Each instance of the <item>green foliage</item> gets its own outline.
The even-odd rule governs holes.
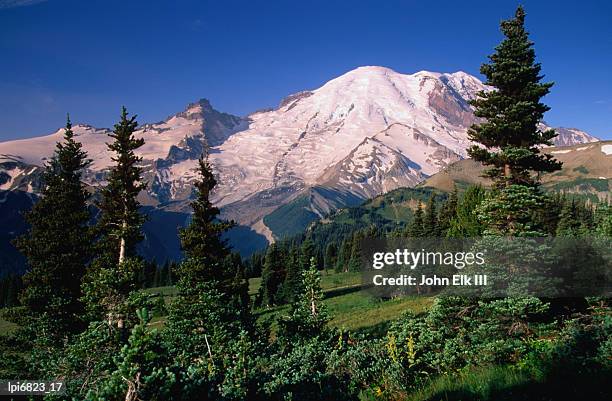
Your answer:
[[[424,223],[424,217],[422,208],[421,203],[419,203],[415,212],[413,221],[410,224],[407,231],[408,236],[412,238],[419,238],[425,236],[425,232],[423,227]]]
[[[286,337],[291,341],[298,339],[313,338],[321,334],[324,330],[329,318],[325,307],[322,301],[323,297],[320,274],[317,268],[316,261],[313,256],[310,261],[310,267],[302,273],[302,287],[297,300],[292,303],[291,308],[291,314],[281,322],[282,324],[279,333],[281,336]]]
[[[533,336],[536,331],[544,329],[541,319],[547,311],[547,306],[535,298],[511,299],[504,299],[488,302],[474,302],[463,298],[451,297],[437,299],[427,316],[421,317],[408,313],[390,328],[386,341],[387,354],[393,364],[395,380],[412,386],[424,383],[430,375],[462,370],[466,366],[485,366],[493,363],[497,364],[510,363],[525,350],[525,341]]]
[[[155,330],[147,330],[146,326],[150,319],[147,309],[139,309],[138,314],[140,322],[134,327],[128,340],[119,353],[115,360],[116,368],[108,378],[102,384],[99,393],[90,392],[86,398],[119,399],[135,400],[139,399],[156,400],[170,399],[173,393],[172,391],[177,379],[175,372],[172,370],[172,366],[167,349],[165,349],[161,334]]]
[[[487,228],[485,233],[519,236],[538,236],[542,234],[541,228],[537,224],[537,213],[542,210],[545,204],[545,199],[543,194],[535,187],[520,185],[509,185],[509,186],[490,192],[488,195],[478,207],[478,215],[480,219]]]
[[[265,257],[264,268],[262,274],[262,282],[259,293],[260,303],[265,306],[270,306],[275,304],[278,302],[277,295],[279,289],[285,279],[286,272],[284,263],[281,252],[276,244],[272,244],[268,249]]]
[[[478,219],[478,216],[476,212],[478,206],[481,204],[485,197],[485,190],[480,186],[471,186],[466,189],[461,200],[457,205],[456,213],[451,219],[450,226],[447,232],[447,237],[465,237],[467,238],[480,236],[482,233],[484,228]]]
[[[44,324],[48,329],[40,339],[48,344],[61,344],[69,336],[85,328],[81,319],[83,306],[80,301],[81,293],[80,284],[85,268],[91,256],[91,237],[88,222],[90,215],[86,204],[89,195],[81,181],[82,171],[90,164],[86,154],[82,149],[82,145],[75,140],[70,121],[68,118],[62,142],[57,143],[55,152],[50,162],[46,165],[43,177],[45,184],[42,191],[41,198],[25,216],[31,228],[15,241],[15,246],[27,257],[28,269],[23,278],[24,288],[20,295],[20,302],[23,308],[20,314],[22,326],[32,341],[41,334],[37,324]],[[14,304],[15,288],[13,283],[9,300]]]
[[[223,233],[235,225],[233,222],[217,221],[219,209],[213,206],[210,200],[210,195],[217,184],[206,152],[199,160],[199,180],[194,184],[197,197],[191,204],[193,214],[189,225],[185,228],[180,230],[180,236],[182,248],[187,258],[198,259],[203,267],[211,268],[220,262],[229,252],[225,242],[221,237]],[[220,272],[212,271],[197,272],[198,279],[219,278]]]
[[[102,214],[96,226],[100,237],[99,245],[105,254],[116,260],[123,260],[120,258],[134,255],[136,245],[142,238],[141,227],[145,219],[139,212],[140,204],[137,199],[139,192],[146,188],[147,184],[141,180],[142,168],[137,165],[143,159],[135,154],[135,150],[144,145],[144,138],[135,138],[134,133],[137,126],[136,116],[128,117],[127,109],[123,107],[121,111],[120,121],[114,127],[113,131],[109,136],[114,140],[108,144],[108,150],[116,154],[110,158],[115,163],[108,174],[107,179],[107,185],[101,190],[102,200],[96,204]]]
[[[547,154],[542,154],[539,149],[539,145],[552,145],[551,141],[556,135],[554,130],[541,131],[538,126],[549,107],[539,101],[548,93],[552,83],[541,83],[541,65],[535,61],[535,52],[524,26],[525,12],[519,5],[514,18],[501,22],[501,29],[505,38],[495,49],[495,53],[489,57],[491,63],[481,65],[481,73],[487,77],[485,84],[492,86],[495,90],[479,92],[479,97],[471,102],[475,109],[475,115],[485,121],[472,126],[468,132],[469,138],[485,147],[474,145],[468,149],[468,154],[475,160],[493,167],[487,171],[487,175],[493,179],[497,188],[513,185],[533,185],[538,179],[531,176],[532,172],[552,172],[561,168],[561,164]]]

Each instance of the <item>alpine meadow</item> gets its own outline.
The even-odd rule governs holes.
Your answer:
[[[204,53],[210,65],[198,68],[216,68],[220,74],[200,86],[214,91],[222,106],[248,104],[250,96],[228,98],[236,88],[265,97],[284,82],[301,88],[309,73],[323,75],[330,59],[317,60],[322,69],[313,71],[309,46],[293,54],[291,39],[333,49],[335,60],[383,57],[384,44],[375,52],[362,36],[351,38],[346,20],[333,29],[342,41],[353,41],[361,50],[322,39],[329,34],[326,16],[320,16],[320,36],[303,25],[291,32],[269,31],[264,18],[286,18],[294,13],[312,14],[302,5],[276,4],[278,16],[241,6],[178,4],[144,5],[146,18],[174,18],[180,8],[181,24],[133,21],[132,5],[121,5],[122,27],[94,34],[71,27],[72,16],[53,21],[53,29],[68,32],[78,49],[81,34],[101,49],[120,35],[115,51],[98,57],[82,54],[74,64],[7,62],[6,82],[34,70],[49,90],[72,90],[74,94],[57,95],[35,111],[42,121],[23,120],[34,129],[59,112],[66,125],[47,136],[0,138],[0,399],[89,400],[323,400],[490,401],[612,400],[612,137],[603,140],[581,129],[557,126],[568,107],[578,109],[579,93],[595,89],[576,86],[576,96],[554,95],[571,67],[555,69],[555,84],[545,77],[554,44],[535,22],[557,17],[526,17],[531,5],[479,4],[502,19],[499,32],[487,31],[490,24],[439,26],[448,41],[454,30],[479,31],[470,46],[489,53],[478,74],[423,71],[408,74],[377,66],[355,67],[315,88],[292,93],[273,108],[262,108],[245,116],[218,111],[204,98],[158,122],[148,123],[118,102],[118,117],[112,129],[74,122],[79,112],[103,122],[102,99],[143,105],[175,102],[176,93],[164,86],[197,87],[188,67],[171,77],[165,75],[168,53],[188,62],[179,48]],[[38,2],[0,1],[0,18],[33,21],[22,28],[6,25],[7,42],[18,37],[22,52],[51,54],[59,49],[36,45],[34,21],[52,21],[45,13],[80,12],[101,30],[112,7],[53,0]],[[358,26],[369,34],[396,28],[377,22],[377,6],[400,16],[399,3],[343,2],[343,17],[331,3],[327,11],[336,18],[365,18],[371,10],[371,23]],[[258,49],[268,46],[287,56],[267,82],[256,74],[271,67]],[[155,101],[134,79],[140,74],[147,85],[167,88]],[[0,108],[30,95],[15,90],[0,99]],[[609,92],[597,104],[610,131]],[[230,32],[262,17],[251,37]],[[180,29],[213,47],[197,50],[197,42],[185,42]],[[450,24],[444,6],[435,12],[435,21]],[[134,64],[145,58],[148,68],[130,76]],[[0,116],[0,132],[10,125],[8,111]],[[240,83],[227,84],[231,74],[247,74]],[[436,33],[420,34],[419,42],[436,41]],[[492,50],[481,45],[492,37],[500,41]],[[541,39],[547,58],[535,57]],[[129,75],[133,85],[114,91]],[[608,24],[593,40],[611,35]],[[563,112],[552,114],[563,96]],[[85,10],[102,6],[97,17]],[[73,102],[79,92],[89,100]],[[221,31],[214,19],[229,24]],[[610,80],[601,70],[598,80]]]

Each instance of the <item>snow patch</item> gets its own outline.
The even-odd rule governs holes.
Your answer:
[[[604,154],[609,155],[611,155],[612,153],[612,145],[608,144],[601,146],[601,150]]]

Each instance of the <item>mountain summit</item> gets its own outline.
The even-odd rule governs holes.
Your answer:
[[[144,203],[163,210],[186,211],[193,192],[192,185],[198,158],[206,143],[212,147],[211,160],[221,181],[213,199],[223,209],[223,216],[255,229],[270,240],[278,235],[265,224],[280,206],[298,202],[300,213],[308,213],[311,219],[337,208],[403,186],[412,186],[454,162],[466,157],[466,148],[471,144],[467,136],[468,127],[476,121],[469,100],[474,99],[479,91],[488,89],[479,79],[464,72],[442,73],[423,71],[412,74],[402,74],[385,67],[365,66],[350,71],[313,90],[303,91],[286,97],[276,109],[256,112],[244,118],[216,111],[207,99],[202,99],[160,122],[141,126],[136,134],[147,142],[139,151],[150,188],[142,196]],[[56,141],[60,140],[63,129],[49,135],[0,143],[0,189],[15,189],[18,181],[20,189],[35,191],[35,186],[27,184],[27,176],[51,156]],[[108,129],[77,125],[73,129],[94,163],[85,178],[94,187],[103,181],[105,171],[111,163],[106,147]],[[557,144],[566,146],[598,140],[579,129],[558,129]]]

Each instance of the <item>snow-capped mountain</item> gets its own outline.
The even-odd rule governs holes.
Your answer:
[[[271,238],[263,218],[284,205],[310,194],[306,207],[313,213],[320,215],[351,200],[368,198],[398,187],[414,185],[448,165],[465,157],[469,142],[467,128],[476,121],[468,101],[487,88],[475,77],[463,72],[441,73],[423,71],[412,74],[402,74],[387,68],[369,66],[358,68],[332,80],[315,90],[299,92],[284,99],[276,109],[257,112],[243,118],[215,111],[207,100],[201,100],[161,122],[141,125],[136,135],[145,139],[146,144],[139,150],[149,187],[141,197],[145,204],[173,211],[188,211],[186,200],[190,200],[197,161],[206,143],[211,147],[211,158],[220,183],[213,198],[222,209],[224,215]],[[0,143],[0,189],[16,189],[18,176],[21,189],[35,191],[35,186],[26,185],[29,167],[42,165],[52,154],[55,142],[61,140],[63,129],[46,136]],[[96,186],[104,181],[104,171],[112,164],[106,146],[109,130],[76,124],[74,130],[93,162],[85,178],[87,183]],[[559,129],[556,144],[568,145],[596,141],[594,137],[576,129]]]

